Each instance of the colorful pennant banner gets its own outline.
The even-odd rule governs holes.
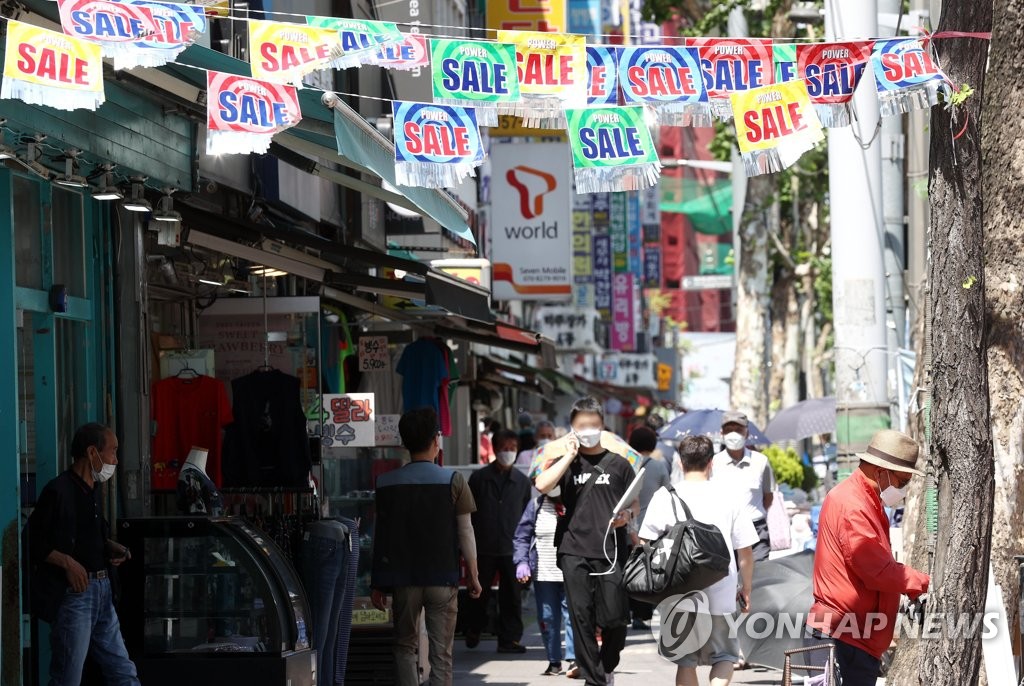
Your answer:
[[[427,39],[423,34],[403,34],[403,39],[401,43],[383,45],[379,46],[370,64],[388,69],[400,71],[412,71],[420,69],[429,65],[429,49]]]
[[[673,47],[627,47],[622,49],[619,59],[619,77],[624,101],[628,104],[646,104],[654,106],[660,125],[706,127],[713,125],[713,116],[706,91],[697,48]]]
[[[849,126],[851,121],[850,103],[869,61],[873,43],[869,41],[859,41],[798,45],[793,51],[794,63],[787,64],[780,61],[780,51],[776,45],[776,81],[780,83],[800,79],[806,82],[809,95],[823,126],[831,128]]]
[[[484,151],[474,109],[455,106],[394,101],[393,105],[396,171],[398,185],[437,188],[455,187],[484,162]]]
[[[522,117],[526,127],[565,128],[564,109],[584,107],[587,103],[588,70],[585,38],[581,36],[528,31],[509,31],[499,30],[497,40],[514,44],[516,48],[516,60],[521,99],[516,105],[500,107],[503,113]]]
[[[302,119],[296,87],[274,83],[231,74],[209,71],[207,75],[207,120],[208,128],[206,154],[230,154],[267,153],[273,135],[295,125]]]
[[[645,119],[644,106],[612,107],[567,110],[568,131],[573,160],[577,193],[588,193],[639,190],[657,185],[661,167],[649,126]]]
[[[374,63],[380,48],[401,44],[405,38],[395,24],[388,22],[327,17],[307,16],[307,24],[314,27],[337,31],[340,38],[343,55],[332,63],[333,68],[343,69]]]
[[[729,38],[689,38],[686,43],[687,47],[698,47],[708,98],[711,102],[714,114],[725,122],[733,117],[729,99],[732,93],[747,91],[773,83],[774,70],[773,47],[771,39]]]
[[[433,103],[460,106],[474,106],[477,110],[478,123],[482,126],[498,126],[498,106],[518,102],[520,98],[520,87],[516,72],[516,47],[510,43],[471,42],[448,39],[431,39],[431,50]]]
[[[96,110],[105,100],[102,53],[100,45],[35,26],[8,19],[3,79],[0,88],[0,99],[18,99],[31,105],[44,105],[63,110],[87,109]]]
[[[339,32],[327,29],[297,24],[257,20],[249,20],[249,49],[252,78],[300,86],[305,75],[334,64],[344,53]]]
[[[871,58],[879,99],[881,116],[895,116],[919,109],[926,109],[938,103],[938,93],[946,87],[947,79],[937,66],[921,41],[916,39],[896,39],[875,41]]]
[[[115,69],[128,69],[140,66],[155,67],[172,62],[207,29],[207,18],[200,7],[181,4],[151,2],[146,0],[57,0],[63,32],[67,35],[101,45],[103,56],[113,59]]]
[[[587,46],[588,92],[588,104],[601,106],[618,104],[618,85],[617,52],[615,48],[600,46]]]
[[[802,154],[824,139],[822,127],[809,97],[806,83],[800,79],[786,83],[772,85],[733,94],[731,98],[734,111],[738,145],[747,175],[752,176],[780,171],[794,164]]]

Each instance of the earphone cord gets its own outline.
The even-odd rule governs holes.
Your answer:
[[[609,535],[613,531],[612,526],[614,522],[614,518],[609,521],[603,541],[603,552],[606,560],[610,566],[608,570],[604,572],[591,572],[590,576],[599,576],[610,575],[616,572],[619,547],[613,536],[614,558],[609,558],[607,550],[607,543]]]

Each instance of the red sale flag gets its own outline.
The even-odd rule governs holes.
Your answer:
[[[267,153],[273,135],[297,124],[302,119],[296,87],[225,73],[209,71],[207,82],[207,99],[208,129],[206,150],[208,154],[232,154]]]

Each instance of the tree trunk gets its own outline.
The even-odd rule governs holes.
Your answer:
[[[760,427],[764,427],[767,411],[766,395],[767,349],[769,335],[770,295],[768,264],[767,229],[778,230],[778,213],[770,211],[776,188],[774,179],[767,174],[749,179],[739,239],[739,263],[736,293],[736,343],[735,366],[731,382],[731,403],[734,408],[743,412]]]
[[[976,40],[943,38],[934,42],[940,64],[955,85],[970,84],[976,94],[952,112],[942,107],[932,108],[930,156],[931,164],[930,191],[932,218],[929,240],[929,291],[932,305],[931,452],[938,485],[938,534],[927,616],[955,618],[984,612],[990,551],[994,486],[989,410],[985,297],[985,237],[982,212],[981,109],[987,55],[986,44]],[[937,640],[919,641],[920,660],[903,660],[891,675],[891,683],[936,686],[958,686],[978,683],[982,656],[980,631],[969,637],[951,635],[945,622]],[[991,0],[951,0],[944,4],[938,31],[988,32],[992,25]],[[962,129],[966,120],[964,134],[954,141],[954,134]]]
[[[1017,565],[1012,556],[1024,554],[1024,376],[1024,256],[1024,231],[1019,220],[1024,214],[1024,158],[1019,143],[1019,124],[1005,114],[1024,108],[1024,94],[1016,85],[1019,79],[1019,56],[1024,49],[1024,4],[1018,0],[993,0],[993,36],[983,114],[985,123],[982,147],[984,166],[985,238],[985,287],[989,329],[988,348],[989,377],[999,380],[989,388],[991,423],[995,461],[995,501],[992,540],[993,562],[997,581],[1002,587],[1011,632],[1016,643],[1019,636],[1019,586]]]

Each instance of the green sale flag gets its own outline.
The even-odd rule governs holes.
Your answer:
[[[468,42],[464,40],[442,39],[431,39],[431,52],[433,103],[476,108],[478,125],[492,127],[498,125],[498,105],[513,103],[520,101],[520,89],[516,63],[516,49],[513,43]]]
[[[630,107],[608,107],[567,110],[568,130],[578,193],[620,192],[650,188],[658,183],[661,166],[643,105]]]

